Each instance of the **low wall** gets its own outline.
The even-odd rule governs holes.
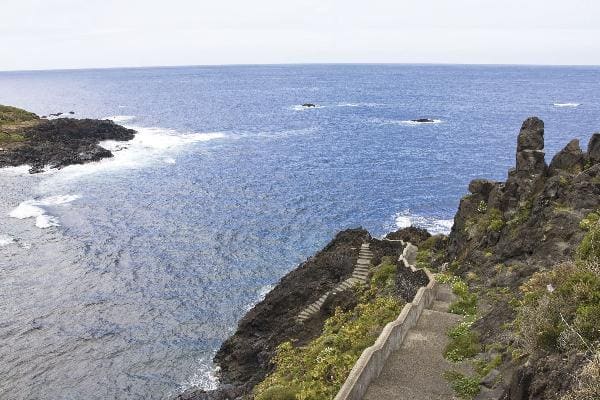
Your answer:
[[[390,354],[400,348],[408,331],[415,326],[423,310],[429,307],[436,297],[436,282],[434,277],[428,270],[424,269],[429,279],[428,286],[419,288],[412,302],[405,305],[397,319],[387,324],[374,344],[363,351],[334,400],[361,400],[372,381],[378,377]],[[412,270],[416,270],[414,266],[409,264],[403,254],[399,260]]]

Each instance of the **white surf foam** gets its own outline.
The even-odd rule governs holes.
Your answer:
[[[218,368],[213,367],[211,363],[205,360],[199,360],[197,368],[198,372],[197,372],[180,385],[180,392],[184,391],[191,388],[199,388],[205,390],[213,390],[217,388],[219,383],[217,376],[218,372]]]
[[[116,115],[114,116],[110,116],[105,119],[107,119],[111,120],[116,123],[128,122],[133,120],[137,117],[136,116],[130,115]]]
[[[335,106],[340,107],[376,107],[382,105],[378,103],[364,103],[358,102],[360,103],[339,103]]]
[[[573,108],[577,107],[581,105],[580,103],[555,103],[553,104],[555,107],[562,108]]]
[[[433,234],[449,234],[454,222],[452,219],[441,219],[433,217],[420,215],[411,213],[409,210],[405,210],[394,215],[394,221],[395,229],[399,229],[413,226],[426,229]]]
[[[59,174],[55,175],[57,179],[71,179],[86,175],[109,171],[138,168],[155,163],[172,165],[176,163],[173,153],[190,144],[209,141],[227,137],[227,135],[221,132],[195,133],[182,133],[169,129],[149,127],[126,126],[138,132],[131,141],[123,142],[110,140],[101,142],[101,146],[113,152],[113,157],[104,159],[98,162],[68,166],[62,169]]]
[[[10,235],[0,234],[0,247],[3,247],[15,242],[15,238]]]
[[[319,109],[327,107],[325,106],[316,104],[314,107],[306,107],[302,105],[294,105],[292,108],[293,110],[298,111],[302,111],[314,109]]]
[[[399,125],[410,126],[431,125],[440,124],[444,122],[443,120],[439,119],[434,119],[430,121],[426,122],[422,122],[410,120],[395,120],[377,119],[373,119],[372,122],[382,125]]]
[[[55,196],[51,196],[37,200],[35,199],[27,200],[22,202],[14,209],[8,215],[13,218],[22,219],[35,218],[35,225],[39,228],[45,229],[54,226],[60,226],[58,219],[54,216],[48,215],[43,207],[48,206],[54,206],[67,204],[81,197],[77,195],[57,195]]]

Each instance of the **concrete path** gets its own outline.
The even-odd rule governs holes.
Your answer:
[[[311,304],[298,314],[296,318],[297,322],[302,323],[307,320],[320,311],[321,308],[327,298],[352,287],[358,283],[366,283],[370,272],[370,266],[373,253],[371,252],[369,243],[362,243],[357,261],[354,268],[352,276],[339,284],[333,289],[323,295],[315,302]]]
[[[458,368],[444,359],[443,352],[448,342],[447,331],[453,326],[462,320],[461,316],[447,312],[449,306],[455,297],[447,285],[439,285],[436,298],[430,309],[424,310],[416,326],[409,331],[401,347],[389,357],[379,377],[371,383],[363,400],[444,400],[456,398],[455,394],[442,375],[445,371]]]

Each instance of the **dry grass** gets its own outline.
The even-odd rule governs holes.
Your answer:
[[[600,349],[589,359],[587,363],[578,374],[576,383],[569,393],[563,396],[561,400],[596,400],[600,399]]]

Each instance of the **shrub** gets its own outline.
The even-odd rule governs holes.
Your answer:
[[[457,362],[473,357],[481,351],[481,345],[477,333],[472,330],[471,327],[475,319],[471,317],[460,323],[448,331],[448,335],[451,339],[444,352],[444,356],[450,361]]]
[[[480,390],[479,381],[480,381],[479,377],[469,377],[459,372],[455,371],[448,371],[444,373],[444,377],[450,384],[453,389],[458,395],[462,399],[472,399],[478,394]]]
[[[470,292],[468,286],[465,282],[461,280],[456,280],[452,285],[452,289],[454,293],[458,296],[458,299],[451,304],[449,308],[449,312],[461,315],[474,315],[477,311],[477,295]]]
[[[0,105],[0,126],[4,123],[10,123],[27,121],[39,119],[36,114],[14,107],[10,106]]]
[[[565,263],[549,271],[535,273],[521,288],[524,294],[517,316],[516,325],[522,347],[530,353],[540,349],[551,351],[557,351],[566,346],[583,346],[581,339],[592,342],[600,339],[600,275],[593,269],[594,264],[580,262],[578,263]],[[570,336],[574,336],[576,340],[567,340]]]
[[[297,388],[290,386],[275,385],[268,388],[261,394],[260,399],[265,400],[295,400],[298,392]]]
[[[581,229],[588,231],[592,229],[595,225],[597,225],[598,221],[600,218],[600,214],[597,212],[593,212],[588,214],[585,218],[581,220],[579,225]]]
[[[502,213],[497,209],[494,208],[489,211],[487,229],[488,231],[499,232],[504,228],[505,224],[505,223],[502,217]]]
[[[596,219],[595,223],[592,222],[595,217],[590,215],[580,222],[580,226],[583,224],[587,231],[588,231],[582,240],[577,250],[577,259],[581,262],[591,262],[597,264],[600,260],[600,225]]]
[[[26,139],[24,136],[16,133],[6,133],[0,132],[0,143],[12,143],[25,141]]]
[[[387,294],[393,294],[396,284],[397,265],[391,261],[392,260],[386,257],[382,261],[375,271],[371,279],[371,285],[375,287],[377,291],[384,292]]]
[[[481,213],[486,213],[487,211],[487,205],[485,201],[481,200],[477,208],[477,211]]]

